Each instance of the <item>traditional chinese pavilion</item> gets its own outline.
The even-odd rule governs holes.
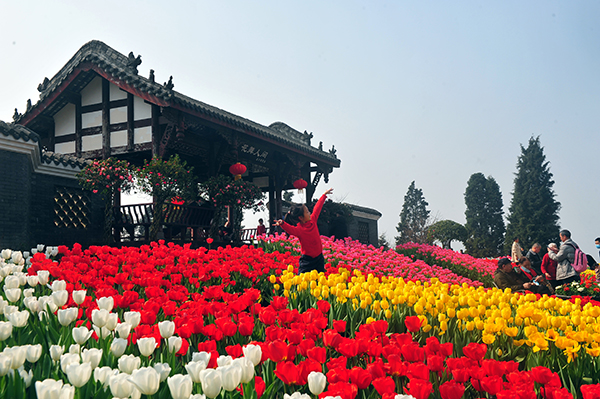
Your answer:
[[[26,110],[22,115],[15,109],[14,122],[38,133],[42,147],[49,152],[86,159],[116,157],[138,164],[155,155],[167,157],[176,153],[192,167],[201,181],[217,174],[227,174],[230,165],[240,162],[248,168],[243,179],[253,182],[269,194],[271,220],[281,216],[282,190],[293,189],[293,182],[301,178],[308,182],[306,202],[310,201],[322,176],[327,183],[330,172],[341,165],[334,148],[325,152],[320,144],[314,147],[311,143],[314,134],[295,130],[281,121],[265,126],[186,96],[174,90],[173,76],[165,83],[156,82],[153,69],[147,78],[137,74],[142,56],[131,53],[126,57],[100,41],[91,41],[83,46],[53,78],[45,78],[38,88],[41,96],[35,105],[28,101]]]

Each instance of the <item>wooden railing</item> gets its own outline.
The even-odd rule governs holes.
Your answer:
[[[255,228],[250,228],[248,229],[242,229],[240,232],[240,240],[245,243],[252,243],[253,238],[256,237],[257,233],[257,229]],[[268,236],[269,232],[269,228],[266,228],[266,233]]]
[[[214,208],[208,207],[168,204],[163,204],[163,228],[164,238],[169,241],[176,239],[183,241],[205,240],[215,212]],[[124,205],[115,210],[115,238],[116,242],[131,241],[149,241],[149,232],[153,219],[154,207],[152,203]]]

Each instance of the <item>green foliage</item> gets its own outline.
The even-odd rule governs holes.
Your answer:
[[[465,248],[467,253],[475,257],[496,257],[502,255],[502,247],[504,243],[504,237],[505,227],[503,217],[503,206],[502,195],[499,187],[494,178],[490,176],[486,178],[482,173],[474,173],[469,179],[465,193],[465,197],[466,211],[465,210],[466,222],[465,226],[467,233],[467,237],[465,241]]]
[[[118,191],[125,192],[129,192],[133,185],[133,179],[130,166],[128,162],[124,160],[119,160],[115,158],[110,158],[103,160],[96,160],[85,167],[82,171],[77,174],[77,178],[80,185],[83,189],[91,190],[95,193],[99,193],[107,200],[112,199],[113,194]]]
[[[521,144],[521,154],[518,159],[516,176],[514,182],[514,190],[509,210],[505,249],[506,253],[510,253],[510,248],[514,239],[518,237],[524,249],[537,241],[544,246],[548,243],[556,240],[559,232],[558,222],[559,218],[560,203],[555,199],[553,176],[549,169],[549,163],[546,159],[538,136],[535,138],[531,137],[526,149]]]
[[[400,221],[396,229],[400,235],[396,237],[396,245],[403,244],[408,242],[423,243],[427,243],[427,226],[429,222],[430,211],[427,209],[428,203],[426,202],[421,189],[415,187],[415,180],[410,185],[404,198],[404,202],[400,216]]]
[[[383,233],[379,236],[378,241],[378,245],[379,247],[383,247],[384,250],[389,250],[391,247],[389,242],[386,236],[386,233]]]
[[[251,209],[255,211],[259,211],[264,195],[259,187],[252,183],[241,180],[234,180],[230,177],[223,175],[219,175],[209,179],[200,185],[203,198],[213,203],[216,207],[233,206],[239,207],[243,209]]]
[[[428,241],[433,242],[437,240],[442,243],[443,248],[451,249],[451,241],[458,241],[463,242],[467,237],[467,231],[463,225],[451,220],[441,220],[428,227]]]

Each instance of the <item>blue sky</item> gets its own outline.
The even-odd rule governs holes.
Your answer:
[[[173,76],[176,91],[265,125],[279,120],[301,131],[307,130],[328,149],[334,144],[343,166],[332,174],[329,185],[335,189],[333,198],[377,209],[383,214],[378,228],[393,240],[406,190],[413,179],[422,190],[433,215],[464,223],[464,192],[470,175],[479,171],[498,180],[506,209],[510,203],[520,144],[526,144],[531,136],[540,136],[554,177],[557,200],[562,203],[560,226],[571,230],[575,241],[597,258],[593,240],[600,235],[596,205],[600,191],[594,175],[597,168],[596,151],[600,146],[600,3],[593,1],[260,1],[183,1],[166,3],[158,1],[106,1],[102,3],[73,1],[24,1],[11,3],[0,0],[0,88],[0,120],[11,121],[15,106],[22,111],[28,98],[37,99],[36,86],[46,77],[52,77],[85,42],[97,38],[122,53],[142,54],[141,75],[154,68],[158,82]],[[317,193],[327,189],[322,181]]]

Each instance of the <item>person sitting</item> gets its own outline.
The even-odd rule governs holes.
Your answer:
[[[518,273],[514,270],[510,259],[506,258],[502,258],[498,260],[498,267],[494,274],[494,282],[498,288],[503,289],[510,288],[514,292],[532,289],[533,283],[527,279],[527,277],[522,273]]]
[[[545,254],[542,260],[541,269],[542,273],[545,275],[546,279],[554,288],[557,286],[556,273],[557,261],[551,259],[548,253],[552,251],[554,253],[558,252],[558,246],[554,243],[550,243],[547,248],[549,252]]]
[[[266,234],[266,226],[264,225],[264,221],[261,217],[258,221],[258,223],[256,235],[259,236]]]
[[[544,275],[538,274],[533,268],[530,261],[527,257],[523,257],[518,261],[519,271],[527,277],[527,279],[533,283],[533,286],[529,290],[535,293],[551,295],[554,291],[553,287],[549,284]]]

